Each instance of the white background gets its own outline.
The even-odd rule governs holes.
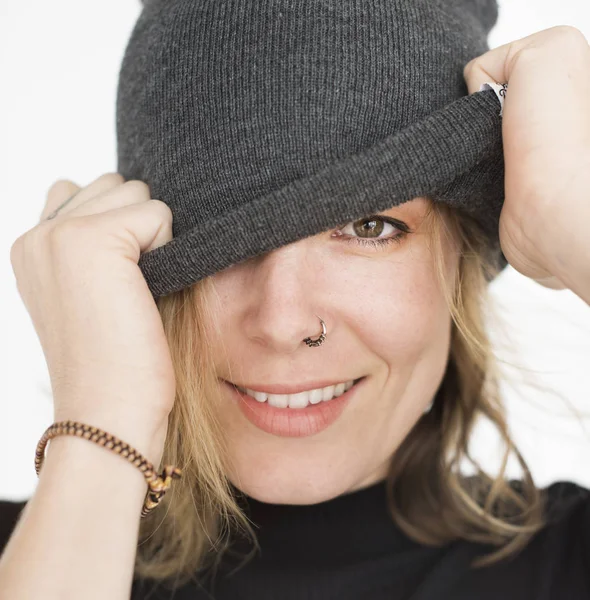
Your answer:
[[[115,104],[118,71],[124,48],[140,9],[139,0],[2,0],[0,4],[0,71],[3,79],[0,100],[0,153],[2,176],[0,235],[0,376],[2,383],[0,406],[0,498],[19,500],[31,496],[35,487],[34,454],[37,441],[52,421],[50,385],[43,354],[33,327],[16,289],[8,253],[13,240],[37,223],[47,189],[58,178],[68,178],[84,186],[105,172],[116,171]],[[509,268],[491,287],[507,325],[503,331],[495,320],[489,323],[498,357],[515,366],[505,368],[505,374],[513,381],[503,386],[512,432],[539,485],[566,478],[590,487],[590,427],[586,433],[566,404],[590,413],[590,308],[571,292],[546,290]],[[489,38],[491,48],[556,25],[569,24],[581,29],[590,40],[590,13],[586,0],[506,0],[501,3],[501,19]],[[494,432],[482,422],[473,440],[473,454],[490,470],[498,463],[498,451]],[[550,386],[565,399],[539,391],[535,386]],[[548,79],[547,93],[559,94]],[[512,461],[509,473],[516,477],[519,472]]]

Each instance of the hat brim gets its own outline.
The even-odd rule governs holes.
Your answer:
[[[141,255],[139,265],[154,298],[170,294],[237,263],[370,214],[383,211],[421,196],[427,196],[470,213],[490,238],[490,246],[497,246],[497,227],[504,196],[504,168],[500,103],[494,91],[484,90],[461,98],[359,153],[347,156],[315,172],[312,176],[296,180],[233,211],[203,222],[164,245]],[[500,268],[507,263],[502,256]]]

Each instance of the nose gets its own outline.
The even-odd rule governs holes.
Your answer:
[[[307,240],[301,240],[264,254],[251,261],[248,281],[251,286],[248,293],[250,303],[245,319],[245,331],[248,338],[276,352],[285,353],[292,353],[301,348],[308,348],[303,339],[309,337],[316,339],[322,332],[322,328],[318,315],[326,322],[326,306],[321,304],[321,298],[323,294],[321,262]]]

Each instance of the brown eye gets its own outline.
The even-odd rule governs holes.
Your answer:
[[[361,237],[379,237],[382,233],[384,229],[384,220],[373,218],[367,218],[352,222],[353,232]]]
[[[380,238],[384,235],[386,236],[408,230],[402,224],[384,217],[379,217],[374,215],[370,215],[349,223],[339,230],[344,234],[353,236],[362,239],[371,239]]]
[[[403,222],[387,217],[382,217],[375,215],[371,215],[348,223],[335,232],[334,237],[343,237],[346,242],[375,248],[379,246],[383,247],[388,244],[393,242],[400,243],[407,234],[411,233],[409,228]]]

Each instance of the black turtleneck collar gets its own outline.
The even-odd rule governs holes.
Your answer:
[[[375,558],[386,554],[417,547],[394,523],[388,509],[385,479],[367,487],[347,493],[319,503],[306,505],[274,504],[263,502],[242,494],[239,501],[245,513],[258,527],[254,527],[261,550],[252,560],[275,565],[295,563],[299,566],[312,565],[316,567],[354,563]],[[250,550],[253,545],[240,543],[237,547]]]

